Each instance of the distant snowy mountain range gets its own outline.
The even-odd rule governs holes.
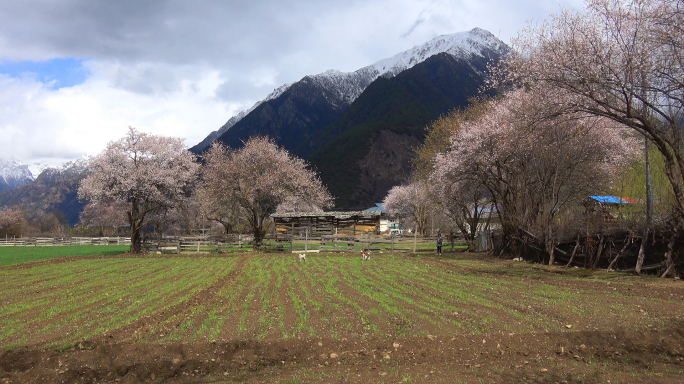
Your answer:
[[[462,59],[469,62],[476,57],[488,59],[497,58],[506,54],[510,48],[488,31],[479,28],[475,28],[469,31],[439,36],[421,45],[352,72],[342,72],[335,70],[331,70],[315,75],[306,76],[300,82],[308,80],[318,86],[331,106],[341,109],[345,108],[352,104],[373,81],[380,77],[391,78],[437,54],[446,53],[458,59]],[[276,99],[282,95],[296,83],[289,83],[279,87],[272,92],[264,99],[254,104],[251,108],[232,117],[218,130],[211,133],[201,142],[190,150],[197,153],[202,151],[218,138],[265,102]],[[477,73],[482,71],[478,68],[472,67]]]
[[[79,214],[82,210],[85,203],[78,199],[77,191],[81,180],[87,175],[90,157],[85,156],[76,160],[67,162],[58,167],[45,167],[34,179],[33,175],[26,183],[4,191],[0,195],[0,207],[20,205],[29,217],[39,216],[43,213],[58,210],[62,212],[70,225],[74,225],[78,222]],[[29,167],[16,161],[0,162],[0,165],[11,164],[1,169],[13,174],[22,173],[26,175],[30,175]]]
[[[34,180],[34,177],[28,166],[16,160],[6,160],[0,159],[0,192],[2,192],[16,188],[26,184]]]
[[[37,171],[35,175],[31,170],[31,166],[13,159],[0,159],[0,193],[18,188],[33,181],[41,174],[62,174],[70,176],[83,173],[87,170],[87,166],[92,157],[84,156],[73,161],[69,161],[59,166],[47,166],[43,164],[39,164],[34,167]]]

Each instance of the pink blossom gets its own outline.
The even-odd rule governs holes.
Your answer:
[[[206,165],[203,171],[203,185],[199,195],[203,201],[203,209],[209,217],[222,217],[231,220],[248,222],[253,231],[256,246],[259,246],[264,235],[264,221],[278,209],[285,210],[313,209],[318,210],[331,207],[333,200],[316,174],[307,168],[307,164],[301,159],[280,148],[270,139],[263,137],[256,137],[250,139],[241,150],[233,150],[219,144],[214,144],[206,155]]]
[[[127,218],[131,228],[131,252],[141,252],[141,232],[146,216],[151,213],[165,210],[176,206],[185,199],[196,177],[199,165],[194,161],[194,156],[188,151],[182,139],[149,135],[130,128],[127,136],[117,141],[109,143],[104,151],[90,162],[90,175],[82,181],[79,190],[79,197],[100,204],[127,203]]]

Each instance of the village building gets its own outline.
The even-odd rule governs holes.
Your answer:
[[[380,220],[379,233],[384,234],[402,234],[404,230],[404,226],[401,222],[397,221],[393,218],[390,218],[385,209],[383,203],[376,203],[375,206],[364,210],[364,212],[380,212]]]
[[[594,222],[599,221],[605,223],[615,223],[620,219],[624,219],[631,216],[643,214],[643,207],[645,203],[642,199],[637,199],[628,197],[610,196],[590,196],[585,203],[586,214],[589,219]]]
[[[315,237],[335,235],[340,236],[355,236],[367,234],[380,234],[380,229],[381,211],[361,211],[339,212],[329,211],[331,212],[316,212],[272,214],[271,217],[274,221],[275,226],[276,238],[286,238],[292,236],[307,236]]]

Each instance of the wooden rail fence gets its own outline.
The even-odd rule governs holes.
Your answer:
[[[261,250],[265,252],[359,252],[365,249],[373,251],[404,252],[436,252],[436,237],[430,237],[385,235],[372,235],[368,233],[363,235],[321,235],[313,237],[306,234],[304,236],[270,237],[265,238]],[[243,252],[253,249],[253,237],[248,235],[236,235],[217,239],[204,236],[188,237],[168,237],[152,239],[145,239],[142,245],[144,251],[156,253],[210,253]],[[0,247],[35,247],[58,246],[91,245],[130,245],[130,237],[80,237],[58,238],[35,237],[33,238],[17,238],[0,240]],[[445,250],[450,249],[450,243],[445,239],[443,246]],[[464,240],[460,239],[455,242],[457,246],[465,245]]]
[[[0,246],[20,246],[24,247],[31,246],[62,246],[85,245],[130,245],[130,238],[126,237],[79,237],[59,238],[37,237],[30,237],[26,238],[9,238],[4,240],[0,240]]]

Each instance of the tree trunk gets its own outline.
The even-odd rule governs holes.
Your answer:
[[[141,226],[137,223],[135,223],[136,220],[133,221],[135,222],[131,224],[131,243],[130,247],[129,252],[133,254],[138,254],[142,252],[142,248],[141,244],[142,244]]]
[[[546,231],[545,239],[545,243],[547,251],[549,255],[549,261],[548,266],[552,266],[555,260],[555,245],[553,240],[552,239],[552,238],[550,226],[549,224],[548,227]]]
[[[255,251],[260,250],[261,247],[263,242],[263,238],[261,228],[255,226],[254,231],[254,245],[253,247]]]
[[[573,250],[572,254],[568,262],[565,267],[565,269],[569,268],[576,254],[576,252],[580,244],[580,239],[579,235],[578,235],[575,246]]]
[[[597,252],[592,267],[593,270],[597,268],[599,260],[601,256],[603,249],[605,238],[606,237],[602,235],[601,234]]]
[[[607,269],[607,271],[612,271],[617,262],[621,257],[624,253],[624,252],[629,245],[631,236],[625,240],[625,244],[623,247],[609,265]]]
[[[665,253],[666,259],[666,268],[665,272],[661,276],[662,279],[674,272],[675,266],[673,255],[675,250],[675,246],[679,237],[680,233],[679,229],[676,229],[672,236],[670,241],[668,244],[668,248],[666,254]]]
[[[228,235],[232,233],[232,224],[228,222],[223,221],[219,219],[215,219],[215,221],[216,221],[223,226],[225,235]]]
[[[127,213],[131,230],[131,244],[129,250],[129,252],[133,254],[137,254],[141,253],[142,249],[141,245],[142,243],[142,227],[143,217],[141,217],[140,208],[138,205],[138,200],[134,198],[131,201],[131,211]]]
[[[254,224],[253,228],[254,242],[254,251],[260,250],[263,240],[263,222],[255,212],[253,216]]]
[[[642,240],[639,252],[637,261],[634,272],[636,275],[640,274],[642,269],[645,257],[645,249],[648,238],[649,231],[648,227],[646,227]]]

